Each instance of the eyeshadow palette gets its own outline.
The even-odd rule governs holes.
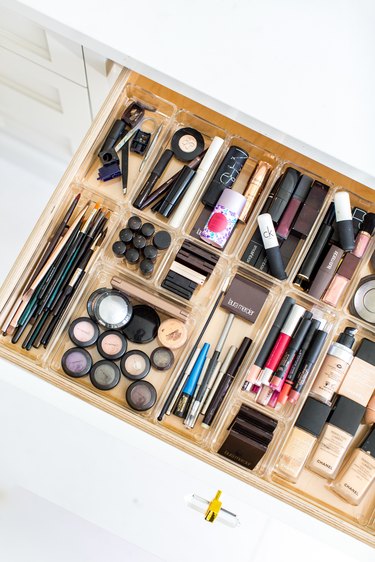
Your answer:
[[[134,73],[122,73],[7,278],[0,295],[1,355],[44,379],[260,489],[368,543],[374,545],[375,515],[375,452],[371,430],[375,382],[375,342],[373,290],[374,215],[375,199],[371,190],[177,94]],[[357,413],[354,426],[341,418],[349,411]],[[321,460],[335,468],[317,466]],[[154,127],[145,128],[151,118]]]

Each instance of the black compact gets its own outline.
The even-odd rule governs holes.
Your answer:
[[[204,138],[200,132],[190,127],[184,127],[184,128],[177,130],[174,134],[171,140],[171,148],[176,158],[181,161],[185,162],[189,162],[201,154],[204,149]]]
[[[127,339],[132,342],[139,344],[148,343],[152,341],[156,338],[159,326],[160,326],[160,319],[155,309],[147,305],[137,305],[133,307],[133,315],[131,320],[122,330]]]

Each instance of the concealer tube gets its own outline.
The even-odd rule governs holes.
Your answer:
[[[246,223],[256,202],[260,195],[266,183],[272,169],[271,165],[263,161],[259,161],[256,167],[250,177],[247,185],[242,195],[247,199],[245,205],[239,217],[239,221]]]

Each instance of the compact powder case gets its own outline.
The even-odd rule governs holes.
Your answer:
[[[101,390],[109,390],[115,387],[119,383],[121,376],[120,370],[118,366],[111,361],[106,360],[102,360],[95,363],[92,367],[90,373],[90,378],[92,385]]]
[[[132,350],[124,355],[121,360],[121,370],[124,376],[130,380],[138,380],[142,379],[146,377],[150,370],[151,365],[149,357],[143,352],[138,350]]]
[[[160,324],[160,319],[156,311],[151,307],[147,305],[137,305],[133,307],[133,317],[123,330],[123,332],[129,341],[139,344],[151,342],[156,338]]]
[[[155,387],[147,381],[140,380],[132,383],[128,388],[126,392],[126,400],[129,406],[133,409],[137,411],[145,411],[153,407],[156,401],[157,395]]]
[[[90,317],[92,313],[98,323],[108,329],[117,329],[126,326],[132,318],[133,308],[128,298],[123,294],[113,289],[105,289],[104,291],[99,293],[100,294],[93,293],[89,299],[87,307]]]
[[[184,323],[177,319],[169,318],[161,323],[158,332],[158,339],[162,345],[171,349],[178,349],[182,347],[187,341],[188,335],[187,329]]]
[[[186,127],[176,131],[171,140],[171,148],[176,158],[181,161],[188,162],[200,155],[204,149],[204,138],[200,132],[190,127]]]
[[[94,314],[93,307],[94,304],[97,298],[102,294],[108,290],[109,289],[103,288],[99,288],[94,291],[90,296],[87,302],[87,312],[89,316],[92,320],[96,322],[96,318]]]
[[[98,338],[99,334],[99,330],[97,325],[91,318],[81,317],[74,320],[71,324],[69,328],[69,336],[71,340],[76,346],[83,347],[87,347],[91,346],[95,344]]]
[[[127,340],[121,332],[114,330],[110,330],[102,333],[99,337],[97,343],[97,347],[98,351],[103,358],[110,360],[115,361],[119,359],[126,353],[127,349]]]
[[[174,362],[174,356],[173,352],[169,349],[165,347],[159,347],[154,349],[150,357],[152,367],[160,371],[165,371],[171,368]]]
[[[67,350],[63,355],[61,360],[61,364],[63,369],[66,374],[72,377],[77,378],[82,377],[89,374],[90,370],[92,366],[92,358],[88,351],[79,347],[75,347]]]
[[[350,311],[356,316],[372,324],[375,324],[375,275],[369,275],[362,279],[358,287],[350,304]]]

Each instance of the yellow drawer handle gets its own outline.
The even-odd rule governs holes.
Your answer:
[[[219,490],[218,490],[215,496],[211,501],[209,504],[205,514],[205,520],[210,522],[213,523],[217,517],[220,511],[222,506],[222,502],[219,499],[223,491]]]

